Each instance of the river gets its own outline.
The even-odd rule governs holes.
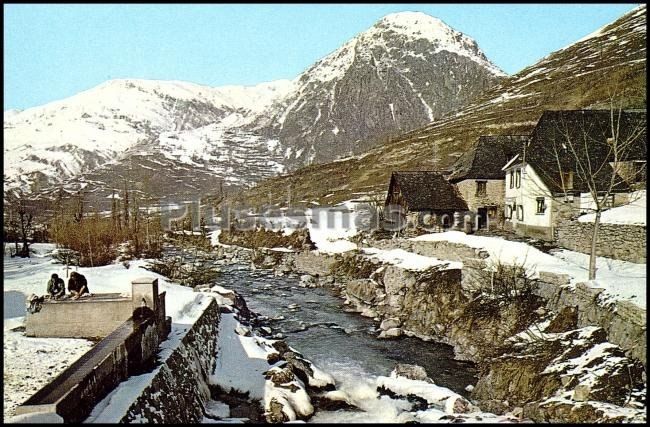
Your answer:
[[[377,340],[377,323],[358,314],[344,311],[344,301],[327,288],[301,288],[299,279],[296,275],[277,277],[269,270],[253,270],[245,266],[230,265],[224,267],[218,283],[226,288],[235,290],[243,296],[251,310],[270,318],[273,334],[281,333],[289,345],[299,351],[308,359],[329,373],[336,379],[338,388],[357,398],[367,395],[368,399],[360,406],[365,411],[352,413],[317,411],[311,422],[390,422],[395,410],[384,405],[379,406],[374,391],[374,379],[378,376],[388,376],[397,363],[417,364],[425,368],[430,378],[438,385],[446,387],[467,397],[466,385],[475,384],[477,379],[475,365],[469,362],[454,360],[453,347],[443,344],[423,341],[417,338],[405,337],[388,340]]]

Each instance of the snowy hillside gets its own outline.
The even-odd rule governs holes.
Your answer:
[[[391,137],[426,124],[462,106],[503,77],[503,73],[490,63],[474,41],[436,19],[421,13],[405,12],[388,15],[368,30],[361,33],[293,79],[269,82],[247,87],[239,86],[209,87],[186,82],[127,79],[112,80],[68,98],[19,112],[7,111],[4,116],[5,162],[5,188],[38,191],[92,173],[98,182],[109,185],[110,177],[97,176],[103,165],[130,162],[136,147],[146,145],[149,151],[170,161],[166,166],[201,167],[216,178],[228,177],[224,184],[248,187],[262,179],[309,164],[329,161],[352,154],[360,154]]]
[[[245,122],[246,117],[267,107],[277,97],[284,96],[291,87],[291,82],[285,80],[248,87],[229,86],[221,88],[213,88],[189,83],[139,80],[112,80],[72,97],[16,113],[5,112],[4,133],[5,186],[29,188],[33,184],[54,183],[77,175],[115,158],[138,143],[154,138],[162,132],[192,129],[222,121],[232,126]]]

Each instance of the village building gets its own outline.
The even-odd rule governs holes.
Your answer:
[[[646,135],[646,111],[623,111],[619,114],[608,110],[566,110],[562,111],[545,111],[532,133],[529,141],[524,143],[519,151],[503,168],[506,174],[505,185],[505,227],[523,235],[553,241],[555,230],[559,223],[593,210],[594,204],[588,185],[591,180],[601,198],[611,182],[615,183],[604,205],[608,208],[628,203],[631,191],[645,184]],[[615,147],[630,142],[628,146],[614,157]],[[591,171],[585,171],[585,165],[591,165]]]
[[[463,199],[456,187],[445,179],[441,173],[430,171],[398,171],[392,173],[385,205],[387,210],[386,215],[388,219],[395,212],[396,208],[401,211],[402,218],[412,225],[418,225],[437,230],[443,230],[458,224],[458,218],[462,218],[468,210],[467,204]]]
[[[460,157],[454,166],[454,172],[447,177],[450,182],[456,185],[461,195],[466,202],[473,215],[472,222],[476,228],[502,228],[504,224],[505,172],[502,168],[520,149],[524,142],[528,142],[529,136],[523,135],[504,135],[500,136],[480,136],[474,148]]]

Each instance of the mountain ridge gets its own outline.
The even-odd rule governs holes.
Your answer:
[[[18,188],[35,191],[84,179],[83,174],[94,174],[97,182],[111,180],[97,176],[98,165],[115,166],[124,174],[127,167],[118,162],[129,161],[129,167],[137,167],[137,162],[124,156],[144,146],[169,168],[174,166],[196,168],[202,163],[206,173],[223,180],[228,184],[246,188],[258,181],[309,164],[331,161],[346,155],[360,154],[379,143],[429,122],[459,107],[502,78],[502,72],[487,60],[474,41],[433,18],[423,14],[404,13],[385,17],[309,67],[295,78],[246,86],[211,87],[178,81],[154,81],[134,79],[115,79],[65,99],[15,113],[5,112],[5,190]],[[418,23],[418,30],[406,30],[411,21]],[[201,156],[208,162],[196,162]]]

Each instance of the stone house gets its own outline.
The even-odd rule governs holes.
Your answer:
[[[504,224],[505,172],[502,168],[520,149],[524,142],[528,141],[529,136],[523,135],[505,135],[501,136],[481,136],[473,149],[461,156],[455,164],[453,173],[446,178],[456,186],[473,215],[475,228],[502,228]]]
[[[612,116],[611,110],[566,110],[562,111],[545,111],[532,133],[529,141],[524,143],[519,151],[502,169],[506,172],[505,187],[505,227],[523,235],[550,240],[554,239],[555,231],[560,222],[573,218],[592,209],[594,204],[589,188],[589,181],[597,188],[599,197],[604,197],[610,182],[614,182],[613,188],[605,203],[606,208],[628,203],[630,191],[644,178],[646,151],[645,111],[624,111],[618,116]],[[624,151],[615,164],[613,154],[615,141],[631,141],[629,149]],[[620,171],[631,169],[635,172],[625,174]],[[591,165],[591,171],[585,171],[586,165]]]
[[[401,220],[405,220],[412,226],[421,226],[435,230],[446,229],[457,223],[458,218],[465,214],[468,210],[467,204],[463,199],[456,187],[445,179],[441,173],[430,171],[400,171],[392,173],[385,205],[387,218],[398,220],[397,211]]]

